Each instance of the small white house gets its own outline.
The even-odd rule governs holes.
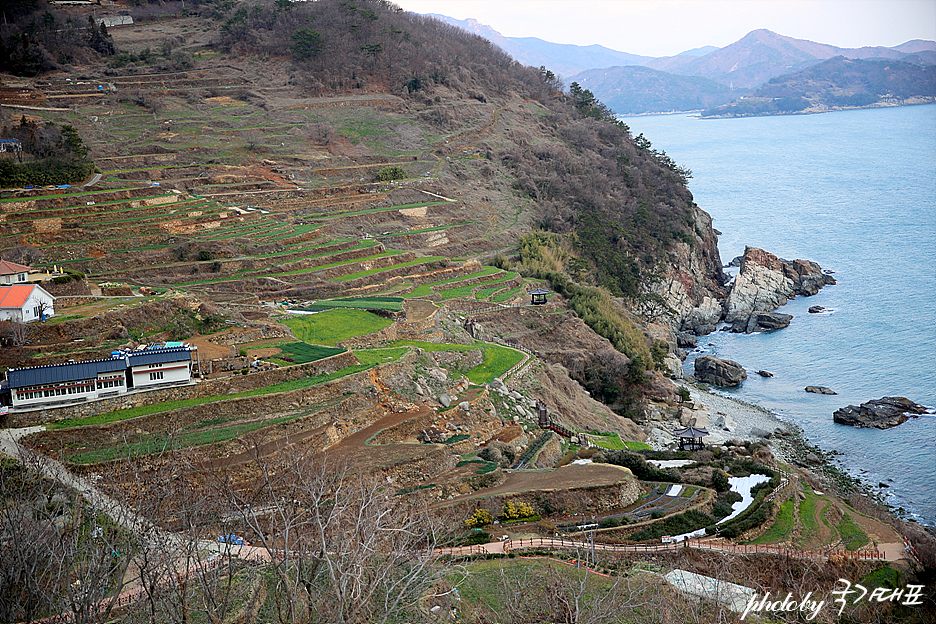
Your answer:
[[[23,323],[38,320],[44,320],[54,315],[54,297],[40,286],[33,284],[16,284],[7,286],[0,286],[0,321],[6,320]]]
[[[0,285],[24,284],[28,282],[28,275],[30,267],[11,262],[4,260],[0,260]]]
[[[191,380],[192,367],[191,350],[187,347],[153,350],[151,349],[128,353],[127,357],[128,365],[128,385],[133,388],[141,388],[186,383]]]

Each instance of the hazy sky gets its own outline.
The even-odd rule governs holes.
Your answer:
[[[752,30],[765,28],[783,35],[844,47],[859,47],[867,45],[895,46],[911,39],[936,39],[936,0],[394,0],[403,9],[420,13],[436,13],[460,19],[474,18],[508,37],[536,37],[552,42],[582,45],[599,44],[619,51],[650,56],[667,56],[705,45],[726,46]]]

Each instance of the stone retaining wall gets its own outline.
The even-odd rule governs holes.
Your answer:
[[[257,328],[222,334],[208,338],[208,341],[215,344],[231,346],[272,338],[285,338],[292,337],[291,331],[284,326],[269,324],[271,325],[263,325]]]

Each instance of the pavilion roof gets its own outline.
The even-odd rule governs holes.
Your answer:
[[[672,432],[676,437],[685,438],[701,438],[709,435],[708,429],[698,428],[693,426],[689,426],[685,428]]]

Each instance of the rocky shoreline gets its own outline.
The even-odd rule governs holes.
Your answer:
[[[775,454],[784,461],[793,460],[785,450],[786,445],[780,443],[784,438],[798,434],[799,428],[780,419],[776,414],[762,407],[715,393],[704,384],[696,384],[679,381],[677,385],[689,391],[690,399],[684,412],[688,412],[696,421],[697,426],[706,427],[711,434],[705,439],[706,445],[721,445],[734,439],[743,440],[764,440],[775,449]],[[671,430],[682,427],[683,423],[679,421],[665,421],[652,424],[648,442],[654,448],[662,448],[672,442]]]
[[[704,439],[708,446],[730,445],[731,440],[760,441],[766,443],[779,461],[806,470],[822,482],[833,485],[842,493],[857,493],[894,512],[893,507],[887,503],[873,485],[844,471],[835,461],[836,452],[824,450],[810,443],[797,425],[783,420],[775,413],[761,406],[717,393],[708,384],[690,383],[681,381],[677,384],[690,392],[690,404],[704,406],[704,411],[709,413],[708,428],[710,435]],[[680,428],[680,422],[652,423],[647,441],[653,449],[661,450],[673,442],[672,430]]]

